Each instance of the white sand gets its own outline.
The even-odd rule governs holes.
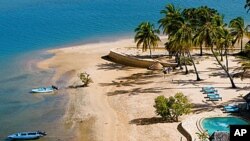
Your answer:
[[[82,45],[48,51],[56,55],[51,58],[41,62],[37,65],[42,69],[55,68],[56,70],[55,80],[68,71],[74,74],[71,80],[69,80],[69,84],[73,84],[78,83],[77,73],[86,72],[90,74],[94,82],[88,87],[75,90],[71,88],[69,106],[65,116],[65,123],[78,128],[77,136],[76,140],[118,141],[163,141],[186,140],[186,138],[178,131],[177,126],[181,123],[160,123],[156,121],[157,117],[153,109],[154,98],[160,95],[168,96],[173,95],[177,92],[182,92],[189,97],[191,101],[195,104],[195,113],[201,113],[215,107],[220,104],[224,104],[231,101],[242,100],[237,96],[240,94],[246,94],[249,89],[249,78],[242,81],[239,79],[235,79],[236,85],[241,88],[245,87],[245,89],[229,89],[230,85],[229,79],[224,76],[224,72],[217,66],[214,57],[205,58],[207,57],[200,58],[197,67],[200,73],[200,77],[206,80],[199,82],[195,81],[195,74],[184,75],[183,73],[173,72],[164,79],[161,72],[154,72],[143,69],[125,67],[102,59],[101,57],[108,54],[111,48],[135,46],[132,39],[125,39],[114,42]],[[224,100],[217,102],[205,102],[204,96],[200,92],[201,87],[209,84],[218,87],[219,92]],[[235,68],[239,65],[234,57],[229,57],[229,61],[230,67]],[[190,66],[188,68],[192,71],[194,67]],[[181,119],[182,120],[189,116],[183,116]]]

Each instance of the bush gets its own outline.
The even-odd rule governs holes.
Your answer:
[[[79,78],[80,78],[82,82],[84,87],[89,87],[87,86],[91,83],[93,83],[93,82],[89,74],[85,72],[84,73],[80,73]]]
[[[154,106],[156,110],[156,114],[161,116],[164,120],[168,120],[167,119],[177,122],[178,122],[179,116],[186,115],[184,114],[189,114],[191,111],[192,104],[189,101],[186,96],[183,95],[183,93],[176,93],[174,97],[172,96],[168,98],[166,98],[163,96],[158,96],[155,100],[155,104]]]

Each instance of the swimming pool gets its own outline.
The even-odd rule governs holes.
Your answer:
[[[249,123],[249,122],[241,118],[235,117],[214,117],[210,118],[206,118],[202,120],[201,124],[204,130],[207,130],[209,135],[211,135],[213,132],[218,131],[224,131],[229,132],[230,128],[229,130],[229,125],[248,125]]]

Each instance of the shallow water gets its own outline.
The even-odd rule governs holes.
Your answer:
[[[225,20],[228,21],[237,16],[243,16],[249,24],[250,19],[243,6],[245,0],[197,0],[108,0],[15,0],[2,0],[0,3],[0,140],[10,133],[21,131],[38,130],[36,129],[45,130],[50,133],[50,136],[42,140],[55,140],[55,138],[67,136],[70,132],[65,128],[60,119],[64,113],[64,109],[67,102],[67,94],[61,92],[54,95],[33,95],[29,93],[31,88],[41,86],[51,85],[50,77],[53,75],[53,70],[47,71],[42,71],[35,68],[35,62],[51,56],[40,52],[42,50],[79,43],[97,42],[105,40],[112,40],[123,37],[132,37],[134,28],[142,21],[150,21],[156,24],[158,20],[161,16],[160,12],[164,7],[166,3],[173,3],[178,7],[185,7],[205,5],[215,8],[225,15]]]

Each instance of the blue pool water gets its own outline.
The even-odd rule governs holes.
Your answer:
[[[53,71],[47,72],[35,69],[34,63],[26,63],[30,60],[38,61],[49,56],[40,53],[42,50],[81,43],[98,42],[106,40],[114,40],[124,37],[133,37],[133,30],[141,21],[150,21],[156,24],[161,16],[160,12],[166,4],[171,3],[175,4],[178,8],[195,7],[205,5],[216,9],[223,14],[227,22],[233,18],[240,16],[245,18],[246,23],[250,23],[250,19],[249,15],[244,8],[244,0],[150,0],[0,0],[0,140],[8,134],[13,132],[27,130],[44,129],[48,130],[56,124],[62,125],[55,120],[59,118],[64,114],[65,99],[62,94],[57,95],[39,96],[35,96],[28,93],[30,88],[42,85],[51,85],[49,78],[53,75]],[[60,133],[62,126],[57,126],[58,128],[54,130],[50,130],[50,134],[57,137],[56,132]]]
[[[202,120],[202,125],[203,129],[207,130],[209,135],[213,134],[216,131],[224,131],[229,132],[230,128],[229,129],[229,125],[248,125],[249,123],[249,122],[241,118],[233,117],[214,117],[212,118],[206,118]]]

